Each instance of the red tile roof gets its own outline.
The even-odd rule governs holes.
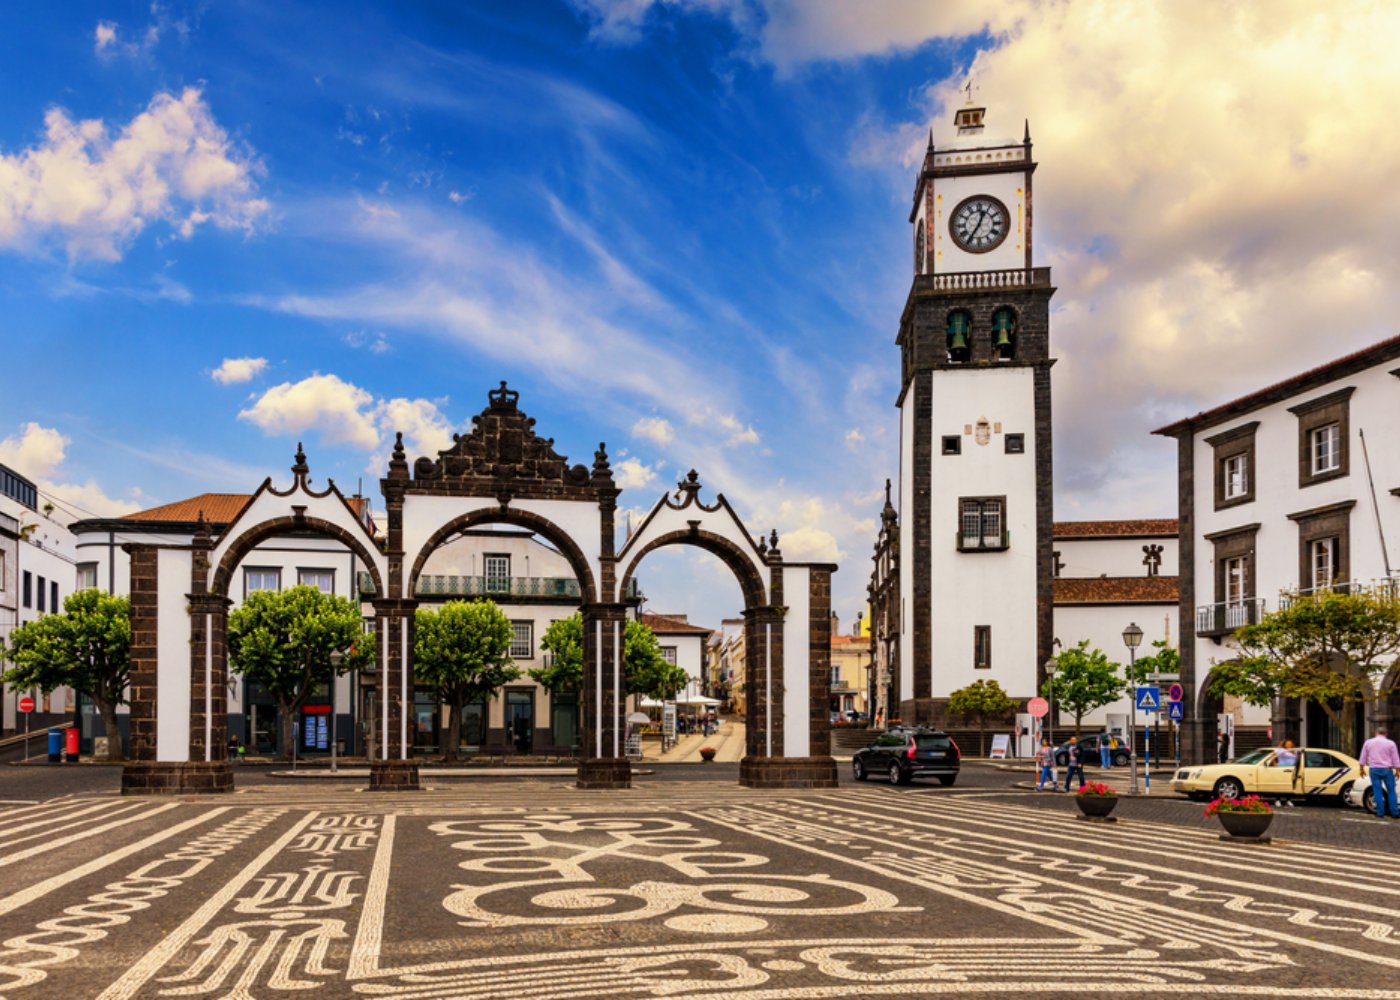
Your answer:
[[[656,634],[709,636],[713,630],[690,624],[684,615],[667,615],[643,611],[640,616],[640,620]]]
[[[1178,535],[1179,525],[1177,518],[1163,519],[1112,520],[1090,521],[1069,521],[1055,522],[1053,526],[1053,538],[1173,536]]]
[[[1127,603],[1176,603],[1179,598],[1179,578],[1175,576],[1137,577],[1057,578],[1053,580],[1053,600],[1056,605],[1073,604]]]
[[[204,493],[197,496],[125,515],[120,520],[155,522],[194,523],[201,514],[213,526],[230,525],[251,499],[251,494]],[[365,508],[369,501],[362,497],[346,498],[357,516],[363,517]]]

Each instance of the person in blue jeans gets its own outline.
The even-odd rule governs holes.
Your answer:
[[[1048,737],[1042,737],[1041,744],[1037,751],[1036,758],[1039,768],[1039,779],[1035,790],[1040,791],[1047,786],[1053,791],[1055,787],[1054,755]]]
[[[1366,741],[1359,756],[1362,778],[1366,777],[1368,770],[1372,785],[1374,806],[1378,818],[1390,817],[1400,819],[1400,804],[1397,800],[1396,783],[1396,770],[1400,768],[1400,751],[1395,742],[1389,739],[1385,728],[1378,727],[1374,737]]]
[[[1065,791],[1069,791],[1073,778],[1077,773],[1080,789],[1086,784],[1083,768],[1082,757],[1082,751],[1077,743],[1077,737],[1071,736],[1067,746],[1066,779]]]
[[[1109,769],[1112,764],[1112,745],[1113,739],[1110,733],[1106,731],[1099,735],[1098,745],[1100,756],[1100,765],[1102,769]]]

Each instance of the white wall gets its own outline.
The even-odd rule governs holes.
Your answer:
[[[1054,539],[1054,550],[1060,553],[1061,565],[1060,576],[1068,578],[1121,577],[1143,577],[1147,575],[1143,545],[1159,545],[1163,547],[1159,576],[1176,576],[1179,571],[1177,535],[1163,537],[1101,538],[1058,537]]]
[[[937,178],[934,182],[931,227],[933,235],[930,272],[937,273],[1025,268],[1025,218],[1026,214],[1025,175],[1020,172]],[[997,248],[984,253],[967,253],[955,242],[949,232],[949,221],[961,200],[976,194],[992,194],[1005,205],[1009,215],[1007,236]],[[1024,162],[1024,149],[1021,145],[990,147],[989,140],[967,137],[954,146],[937,150],[935,158],[935,166],[970,166],[980,164],[993,165],[1010,161]]]

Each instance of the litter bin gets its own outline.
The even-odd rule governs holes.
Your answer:
[[[60,763],[62,759],[63,737],[63,730],[58,728],[52,728],[48,730],[48,761],[51,763]]]
[[[65,732],[65,751],[69,762],[77,762],[80,755],[80,730],[76,727],[69,727]]]

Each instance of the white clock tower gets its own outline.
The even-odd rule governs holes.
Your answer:
[[[1049,304],[1053,291],[1048,268],[1033,267],[1032,149],[1028,125],[1021,141],[985,136],[985,108],[969,105],[956,111],[957,139],[935,150],[932,137],[916,184],[913,206],[914,276],[897,337],[902,356],[899,563],[901,577],[896,701],[902,721],[945,724],[948,694],[980,679],[993,679],[1018,700],[1038,694],[1052,642],[1052,499]]]

